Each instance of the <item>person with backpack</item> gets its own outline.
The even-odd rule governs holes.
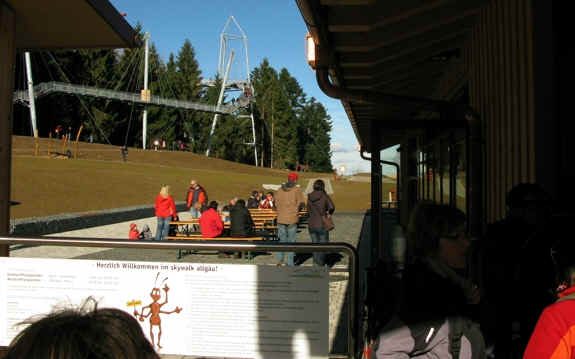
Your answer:
[[[313,191],[308,196],[307,207],[309,215],[308,222],[308,230],[313,243],[329,243],[329,230],[331,229],[325,227],[324,218],[327,217],[331,217],[335,209],[332,199],[329,196],[325,191],[325,184],[323,180],[319,179],[313,183]],[[325,262],[326,255],[323,251],[317,253],[313,253],[314,264],[321,267],[327,263]]]
[[[530,338],[523,356],[524,359],[572,359],[575,355],[575,262],[571,262],[561,271],[560,278],[560,282],[557,292],[558,299],[555,303],[545,308],[538,320],[534,330]]]
[[[467,260],[467,253],[471,243],[465,232],[466,226],[466,215],[458,209],[449,206],[427,203],[419,208],[416,221],[409,221],[417,226],[408,230],[414,234],[411,245],[414,258],[410,260],[403,274],[403,289],[398,312],[380,333],[376,347],[376,358],[407,358],[411,357],[426,358],[485,358],[485,346],[482,334],[475,320],[478,315],[478,305],[481,299],[479,288],[466,276]]]

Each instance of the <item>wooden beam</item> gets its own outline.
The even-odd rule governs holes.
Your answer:
[[[15,53],[15,26],[16,22],[15,15],[5,2],[0,2],[0,50],[0,90],[0,200],[0,235],[4,235],[9,234],[10,209],[11,171],[11,148],[12,126],[11,116],[12,106],[13,80]],[[9,245],[0,245],[0,256],[9,256]]]

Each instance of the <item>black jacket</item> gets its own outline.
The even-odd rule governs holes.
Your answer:
[[[333,214],[335,207],[330,197],[323,191],[314,191],[308,195],[308,201],[307,205],[309,214],[308,225],[309,228],[323,228],[323,222],[322,217],[326,215],[326,213]]]
[[[257,198],[252,196],[248,198],[247,204],[247,208],[250,209],[255,209],[259,208],[259,202]]]
[[[253,227],[253,221],[249,212],[248,208],[236,204],[236,205],[231,208],[230,213],[230,219],[231,223],[230,227],[231,237],[246,237],[250,235],[252,231]]]

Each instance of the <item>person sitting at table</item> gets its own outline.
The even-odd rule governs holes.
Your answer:
[[[235,205],[238,199],[236,196],[229,201],[229,203],[222,208],[222,212],[230,212],[231,210]]]
[[[243,199],[239,199],[234,207],[230,211],[230,219],[231,223],[230,227],[231,233],[231,237],[249,237],[252,233],[254,224],[251,215],[249,211],[245,206],[245,202]]]
[[[259,192],[256,190],[254,190],[248,199],[247,206],[248,209],[255,209],[259,208],[259,198],[258,200]]]
[[[274,201],[273,192],[268,192],[265,198],[261,201],[259,209],[275,209]]]
[[[217,210],[218,204],[216,201],[211,201],[208,206],[208,209],[203,212],[200,217],[199,221],[202,237],[207,238],[214,238],[220,236],[224,228],[222,220]]]

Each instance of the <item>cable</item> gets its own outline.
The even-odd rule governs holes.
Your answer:
[[[89,110],[82,99],[78,94],[75,94],[75,96],[80,102],[80,103],[92,121],[94,125],[100,132],[107,143],[111,145],[111,143],[103,131],[98,125],[93,114]],[[69,79],[66,75],[62,69],[60,65],[54,57],[52,53],[48,51],[48,53],[57,66],[58,69],[65,78],[69,84],[70,83],[71,83]]]

